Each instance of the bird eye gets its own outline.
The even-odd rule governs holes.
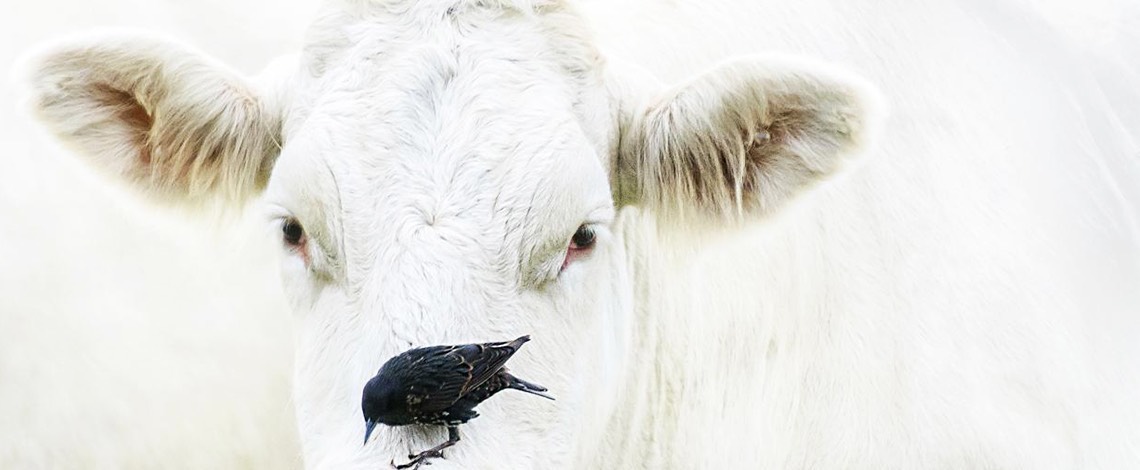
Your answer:
[[[576,231],[571,240],[570,250],[581,250],[591,248],[595,242],[596,238],[594,230],[586,225],[582,225]]]
[[[284,242],[289,246],[298,247],[304,243],[305,239],[305,235],[303,227],[295,218],[290,217],[285,219],[282,225],[282,234]]]

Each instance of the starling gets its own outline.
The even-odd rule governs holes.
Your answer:
[[[396,467],[400,469],[417,467],[428,458],[443,457],[441,451],[459,442],[458,426],[478,416],[473,408],[497,392],[507,389],[519,390],[553,400],[544,387],[519,379],[508,372],[504,364],[531,338],[524,336],[508,342],[426,347],[409,350],[388,360],[363,388],[362,409],[366,423],[365,444],[377,423],[393,426],[416,424],[447,426],[449,433],[448,441],[418,454],[409,454],[410,462]]]

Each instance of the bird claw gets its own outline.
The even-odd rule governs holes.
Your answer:
[[[410,461],[408,463],[400,465],[393,465],[396,469],[401,470],[409,469],[414,470],[418,469],[421,465],[429,465],[433,464],[427,459],[434,458],[443,458],[442,451],[433,451],[429,450],[418,454],[409,454]],[[394,464],[394,458],[392,462]]]

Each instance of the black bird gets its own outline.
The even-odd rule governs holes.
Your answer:
[[[553,400],[544,387],[525,381],[509,374],[504,364],[531,338],[524,336],[508,342],[425,347],[408,350],[388,360],[363,388],[362,409],[366,423],[365,444],[377,423],[393,426],[419,424],[448,426],[449,441],[417,454],[409,454],[410,462],[395,468],[401,469],[418,466],[430,457],[442,457],[442,451],[460,441],[457,427],[478,416],[473,408],[497,392],[507,389],[514,389],[541,396]]]

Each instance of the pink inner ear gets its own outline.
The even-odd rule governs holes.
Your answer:
[[[153,118],[141,103],[130,93],[105,84],[99,84],[92,87],[92,98],[98,101],[101,106],[113,111],[122,125],[135,148],[139,150],[139,163],[145,167],[151,164],[151,154],[147,140],[149,131],[153,125]]]

